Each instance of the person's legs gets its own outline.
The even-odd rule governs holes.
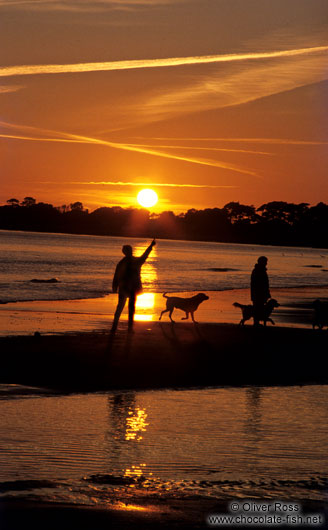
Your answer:
[[[133,325],[134,315],[135,311],[136,295],[136,294],[131,292],[129,298],[129,318],[128,325],[129,329],[132,329]]]
[[[126,301],[127,297],[126,294],[120,293],[119,292],[118,301],[118,302],[114,317],[112,328],[113,331],[117,328],[118,322],[121,314],[124,308]]]
[[[260,324],[260,320],[261,316],[263,313],[263,309],[264,303],[261,301],[255,301],[257,302],[253,302],[254,314],[253,321],[254,319],[254,326],[259,326]]]

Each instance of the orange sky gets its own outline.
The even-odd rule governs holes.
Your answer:
[[[1,203],[12,197],[22,199],[27,195],[59,206],[79,200],[91,210],[99,206],[136,206],[136,195],[142,187],[154,187],[160,199],[155,211],[185,211],[189,208],[221,207],[230,200],[258,206],[272,200],[316,203],[320,201],[328,202],[327,168],[328,164],[328,4],[325,0],[64,0],[0,0],[0,111]]]

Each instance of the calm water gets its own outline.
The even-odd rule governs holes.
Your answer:
[[[328,411],[327,406],[328,388],[320,386],[309,387],[218,389],[156,391],[60,396],[41,396],[21,387],[5,388],[0,403],[1,414],[0,441],[1,496],[28,496],[32,498],[90,504],[104,504],[128,496],[134,498],[161,494],[170,497],[196,496],[298,499],[327,499],[328,476]]]
[[[103,297],[111,291],[111,283],[116,263],[122,258],[121,248],[123,243],[132,243],[136,255],[140,255],[150,242],[143,239],[136,239],[58,234],[46,234],[23,232],[0,231],[0,302],[32,300],[59,300]],[[268,256],[271,287],[323,286],[328,284],[328,250],[280,247],[160,240],[142,270],[144,289],[153,292],[176,291],[217,291],[248,287],[250,272],[259,255],[264,254]],[[51,284],[30,282],[34,279],[45,280],[56,277],[60,282]]]

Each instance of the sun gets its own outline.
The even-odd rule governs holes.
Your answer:
[[[155,205],[158,201],[158,196],[156,192],[154,190],[150,189],[143,189],[138,193],[137,198],[138,203],[143,207],[151,207]]]

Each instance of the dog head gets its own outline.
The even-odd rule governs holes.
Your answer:
[[[196,299],[200,302],[199,303],[209,299],[209,295],[208,297],[207,295],[203,293],[200,293],[196,295]]]

